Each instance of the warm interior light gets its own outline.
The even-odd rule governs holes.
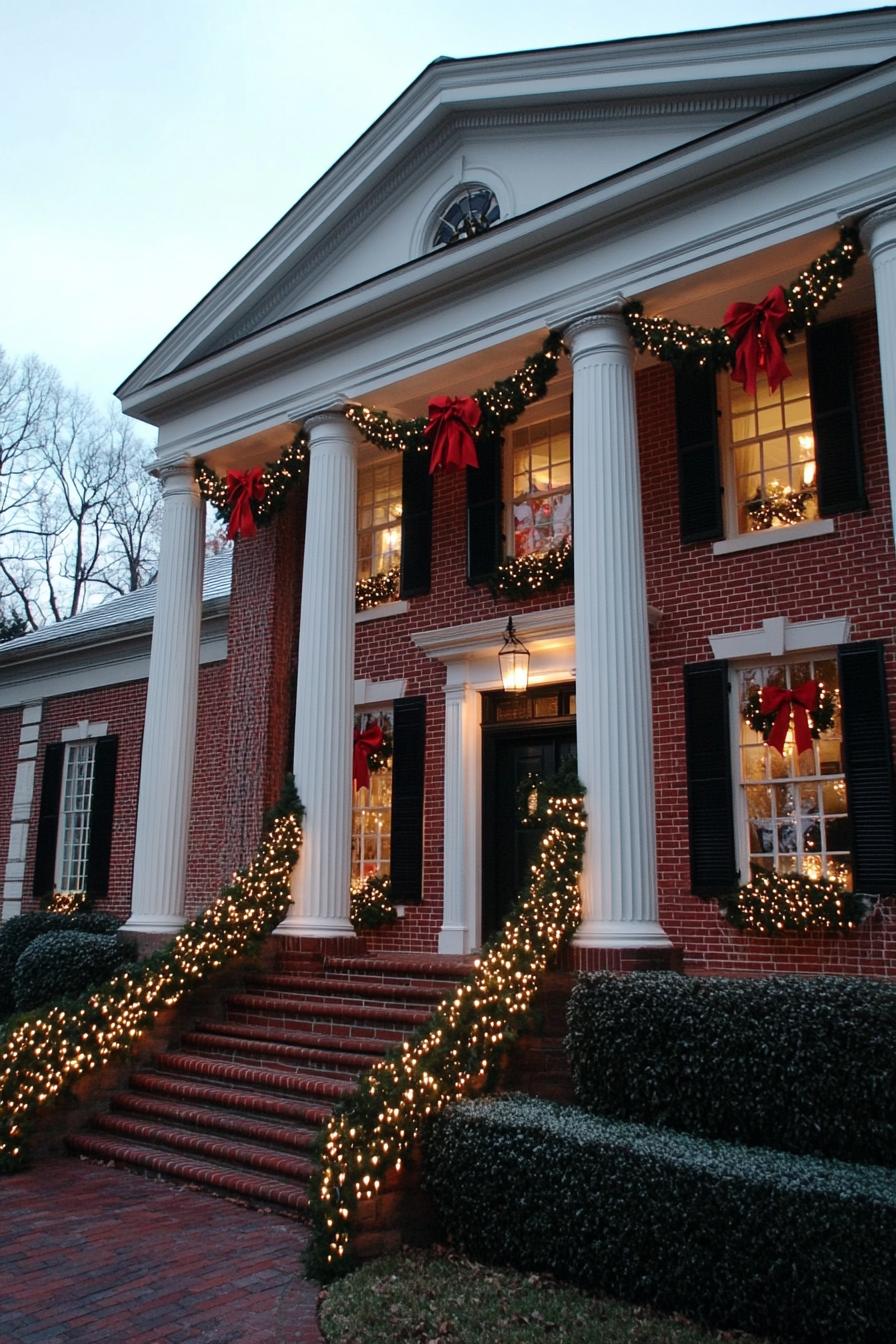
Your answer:
[[[504,642],[498,656],[504,691],[510,693],[521,693],[527,690],[530,652],[515,634],[512,617],[510,617],[506,628]]]
[[[803,468],[802,479],[804,487],[809,487],[814,484],[816,472],[816,465],[814,460],[805,463]]]

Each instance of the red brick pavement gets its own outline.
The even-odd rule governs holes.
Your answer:
[[[309,1232],[293,1218],[249,1210],[227,1200],[143,1178],[136,1174],[67,1159],[44,1162],[32,1171],[0,1180],[0,1344],[321,1344],[316,1318],[317,1289],[302,1276],[301,1256]]]

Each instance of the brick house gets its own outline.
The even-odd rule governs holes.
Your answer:
[[[577,958],[584,964],[621,965],[632,952],[681,953],[688,968],[729,972],[820,970],[886,975],[896,972],[896,936],[886,900],[896,893],[896,825],[890,721],[896,708],[896,380],[896,11],[870,12],[465,60],[436,60],[119,388],[124,411],[157,426],[165,510],[150,654],[147,591],[0,648],[0,835],[9,835],[3,917],[31,907],[48,888],[83,886],[145,934],[174,931],[248,855],[288,768],[307,807],[306,841],[284,934],[347,938],[350,879],[390,872],[400,919],[368,946],[451,955],[473,951],[500,922],[531,861],[517,818],[519,788],[575,751],[588,796],[589,830]],[[758,300],[833,246],[843,225],[858,227],[865,253],[820,321],[786,348],[791,377],[749,393],[727,373],[691,375],[635,349],[620,307],[629,299],[686,323],[718,326],[732,301]],[[425,455],[381,451],[342,413],[347,403],[421,417],[430,398],[485,389],[521,366],[554,330],[565,345],[549,387],[467,470],[429,472]],[[882,900],[856,932],[758,937],[731,927],[714,899],[757,868],[835,879]],[[300,427],[307,435],[308,472],[267,526],[236,540],[232,557],[203,566],[205,509],[193,469],[200,458],[220,477],[275,461]],[[823,681],[841,711],[808,751],[770,749],[741,712],[751,690]],[[574,525],[573,580],[495,598],[493,577],[507,563],[566,547]],[[374,724],[392,739],[391,763],[353,788],[353,736]],[[498,659],[509,617],[531,656],[525,693],[503,690]]]

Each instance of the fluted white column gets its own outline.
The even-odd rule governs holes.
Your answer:
[[[874,282],[883,399],[884,423],[887,452],[889,485],[894,535],[896,539],[896,201],[866,218],[861,227],[862,240],[871,260]]]
[[[443,954],[461,954],[468,951],[476,938],[470,927],[471,886],[475,886],[475,877],[470,873],[471,859],[479,853],[474,819],[476,811],[474,793],[469,786],[473,751],[472,734],[479,730],[475,709],[476,693],[467,684],[447,687],[445,693],[444,818],[443,869],[443,921],[438,940],[438,951]]]
[[[577,746],[579,771],[587,790],[588,832],[582,886],[582,922],[576,940],[580,945],[602,947],[669,946],[658,921],[648,628],[632,345],[621,316],[601,313],[574,322],[565,333],[573,368],[575,506],[574,527]]]
[[[162,525],[143,742],[133,876],[132,911],[127,928],[162,933],[176,930],[183,924],[187,847],[196,738],[198,671],[202,607],[205,507],[197,487],[192,462],[165,468],[160,472],[163,498]]]
[[[306,419],[310,459],[298,661],[294,769],[297,788],[306,810],[304,847],[292,879],[293,906],[278,933],[319,937],[353,935],[349,917],[354,671],[354,620],[357,541],[356,499],[357,491],[357,434],[339,410],[321,412]]]

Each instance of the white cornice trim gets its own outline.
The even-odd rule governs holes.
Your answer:
[[[850,618],[846,616],[821,619],[793,624],[786,617],[766,618],[760,627],[708,637],[714,658],[729,660],[752,658],[776,658],[792,653],[833,648],[850,641]]]

